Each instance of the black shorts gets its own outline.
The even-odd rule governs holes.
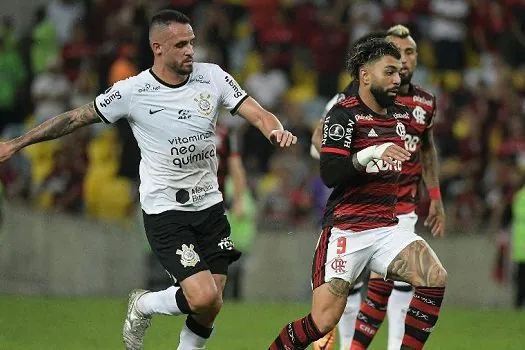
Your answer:
[[[230,239],[230,226],[226,216],[223,203],[221,202],[205,210],[194,212],[172,210],[157,214],[150,215],[143,212],[144,224],[147,237],[152,250],[163,266],[173,279],[175,283],[183,281],[184,279],[201,271],[210,270],[212,274],[227,274],[229,264],[239,259],[242,254],[233,247],[233,243]]]

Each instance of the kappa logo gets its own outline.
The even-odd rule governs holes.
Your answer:
[[[178,249],[177,248],[176,254],[181,256],[181,261],[180,259],[181,264],[185,267],[194,267],[199,261],[200,263],[200,258],[198,254],[195,252],[193,243],[188,246],[186,244],[182,244],[182,250]]]
[[[329,128],[328,133],[330,138],[335,141],[341,140],[344,136],[345,134],[345,130],[342,125],[338,124],[334,124]]]
[[[377,138],[378,136],[378,135],[374,129],[372,128],[371,128],[368,134],[368,137],[371,138]]]

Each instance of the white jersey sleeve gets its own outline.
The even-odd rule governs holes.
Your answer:
[[[214,72],[215,76],[215,80],[220,93],[220,103],[233,114],[235,114],[240,106],[248,97],[247,93],[245,92],[231,75],[223,70],[217,64]]]
[[[94,105],[97,112],[102,121],[107,124],[116,122],[120,119],[129,117],[130,113],[130,106],[132,98],[133,88],[133,79],[127,79],[119,81],[109,88],[103,93],[97,96],[95,99]]]
[[[332,107],[340,101],[346,98],[346,95],[343,93],[338,93],[326,104],[322,115],[321,120],[325,120],[324,119]],[[319,152],[314,145],[315,144],[311,144],[310,150],[310,154],[312,158],[319,160],[320,158],[320,154]]]
[[[346,95],[343,93],[338,93],[327,103],[325,107],[322,115],[322,119],[324,119],[332,107],[339,102],[346,98]]]

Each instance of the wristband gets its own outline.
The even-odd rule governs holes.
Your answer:
[[[430,188],[428,191],[429,196],[431,200],[438,200],[442,198],[441,195],[440,188],[438,187],[433,187],[435,188]]]

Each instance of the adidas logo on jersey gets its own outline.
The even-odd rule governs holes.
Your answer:
[[[373,128],[369,130],[368,136],[369,138],[374,137],[378,137],[378,135],[374,129]]]

